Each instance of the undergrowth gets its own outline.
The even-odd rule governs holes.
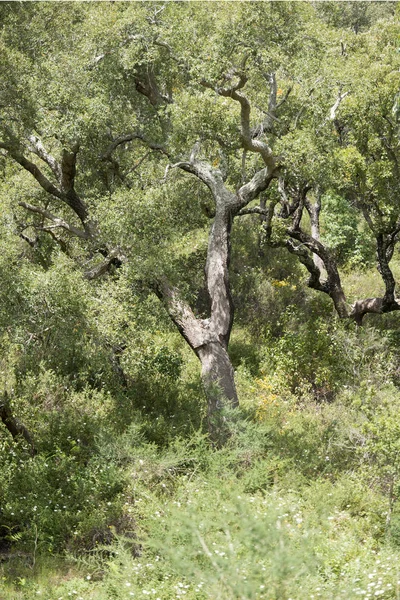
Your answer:
[[[277,394],[271,407],[265,400],[262,385],[258,406],[227,414],[232,434],[224,448],[214,449],[201,429],[188,436],[176,436],[166,448],[147,440],[145,422],[136,421],[117,437],[98,436],[96,449],[81,460],[78,453],[56,453],[46,457],[22,458],[24,448],[12,452],[3,445],[2,452],[9,457],[2,472],[2,494],[8,493],[9,501],[3,505],[2,522],[10,524],[5,536],[10,546],[1,565],[2,600],[42,597],[51,600],[71,598],[100,600],[137,598],[184,599],[249,599],[299,600],[306,599],[398,598],[399,516],[396,497],[399,489],[398,432],[396,413],[400,407],[400,395],[393,386],[365,396],[362,401],[356,393],[345,393],[333,404],[322,404],[305,395],[301,400]],[[11,474],[17,462],[20,470]]]
[[[183,599],[194,600],[350,600],[358,598],[400,599],[400,503],[400,446],[398,370],[398,339],[394,317],[388,315],[384,333],[368,324],[363,330],[332,320],[328,326],[322,313],[308,322],[298,307],[287,306],[275,331],[265,327],[255,348],[251,330],[239,326],[232,339],[241,409],[224,414],[228,429],[227,442],[219,447],[209,441],[195,358],[187,355],[170,377],[144,379],[141,374],[129,390],[111,384],[102,388],[65,377],[42,364],[35,374],[25,373],[15,391],[20,416],[31,425],[38,451],[34,457],[21,440],[17,445],[3,430],[0,439],[0,600],[69,600]]]

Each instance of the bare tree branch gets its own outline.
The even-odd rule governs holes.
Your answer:
[[[307,285],[311,288],[330,295],[330,291],[328,282],[321,282],[321,271],[320,269],[313,259],[313,255],[309,253],[303,245],[296,245],[291,239],[287,239],[285,243],[286,248],[293,254],[297,256],[299,260],[306,268],[309,272],[310,276]]]
[[[19,231],[18,236],[23,240],[30,246],[33,248],[35,248],[37,244],[38,240],[38,238],[36,237],[32,239],[24,233],[24,229],[21,230],[23,231]]]
[[[19,205],[29,211],[40,215],[53,222],[54,224],[53,228],[60,228],[64,229],[75,236],[86,240],[90,238],[90,234],[86,231],[81,230],[71,225],[61,218],[57,217],[51,213],[47,210],[40,207],[35,206],[25,202],[19,202]]]
[[[316,240],[310,235],[299,228],[289,227],[288,230],[288,234],[294,239],[300,242],[321,258],[328,276],[329,293],[334,303],[338,315],[342,318],[348,317],[348,311],[346,299],[342,286],[340,277],[336,263],[325,246],[320,241]]]
[[[219,88],[212,85],[206,81],[201,82],[203,86],[213,90],[220,96],[231,98],[239,103],[241,108],[241,140],[244,149],[252,152],[259,153],[262,157],[265,163],[271,170],[276,168],[276,164],[272,150],[268,144],[257,139],[253,139],[250,124],[250,120],[251,108],[250,103],[246,96],[240,91],[245,85],[247,81],[247,77],[242,73],[234,73],[230,78],[234,75],[238,75],[238,82],[229,88]]]
[[[275,166],[271,171],[270,167],[265,167],[256,173],[251,180],[239,189],[233,201],[233,207],[235,212],[237,212],[243,208],[253,200],[258,197],[259,194],[267,189],[271,182],[276,176]]]
[[[64,149],[62,153],[61,170],[61,177],[60,181],[61,189],[64,195],[64,202],[69,205],[79,218],[86,229],[90,229],[87,222],[88,220],[88,211],[86,205],[78,195],[75,190],[76,162],[79,149],[79,144],[75,144],[71,149],[71,151]]]
[[[254,206],[256,207],[245,208],[239,211],[236,215],[237,216],[241,216],[251,214],[256,214],[261,215],[267,217],[269,212],[265,209],[259,206]]]
[[[341,90],[340,92],[339,90],[338,96],[335,102],[331,108],[329,117],[331,121],[335,121],[337,111],[341,103],[344,99],[349,93],[348,91],[342,94]]]
[[[350,318],[354,319],[358,326],[362,326],[363,317],[367,314],[381,314],[387,312],[392,312],[400,310],[400,303],[396,301],[389,306],[385,306],[384,299],[379,297],[369,298],[361,300],[357,300],[351,307]]]
[[[274,117],[275,117],[276,110],[277,106],[277,90],[278,90],[276,78],[275,73],[271,73],[268,77],[269,82],[270,86],[270,91],[268,107],[268,113]]]
[[[41,187],[47,192],[63,201],[64,201],[64,197],[61,191],[53,184],[48,180],[36,164],[30,161],[17,149],[11,145],[0,141],[0,148],[7,150],[8,154],[27,171],[32,174]]]
[[[75,146],[71,152],[64,150],[61,164],[58,163],[45,149],[41,141],[36,136],[30,136],[29,140],[32,147],[32,151],[44,161],[49,166],[56,177],[58,186],[54,185],[44,174],[38,166],[27,158],[16,145],[8,143],[0,142],[0,148],[5,149],[12,158],[34,177],[39,184],[46,192],[71,207],[89,233],[90,228],[88,222],[88,213],[86,205],[76,193],[74,187],[76,168],[76,157],[79,147]]]
[[[110,145],[106,149],[101,158],[103,160],[110,160],[113,152],[115,151],[117,147],[121,145],[132,141],[137,139],[141,141],[149,148],[160,152],[168,156],[169,156],[165,147],[161,144],[154,143],[147,139],[144,135],[139,132],[132,132],[125,134],[121,135],[114,139]]]
[[[378,269],[385,285],[385,292],[382,309],[385,313],[392,305],[397,305],[397,302],[395,298],[395,291],[396,283],[391,269],[389,265],[390,260],[393,254],[394,245],[388,243],[387,237],[382,234],[378,234],[376,237],[377,247]]]
[[[137,91],[141,94],[147,97],[152,106],[156,109],[161,106],[172,103],[172,99],[168,96],[162,93],[159,88],[156,79],[152,65],[146,65],[145,69],[142,69],[135,78],[135,86]]]
[[[203,161],[195,160],[191,161],[181,161],[174,164],[170,165],[170,169],[177,168],[194,175],[200,179],[211,191],[215,200],[221,197],[221,193],[223,197],[230,196],[234,196],[224,185],[222,174],[219,170],[212,168],[210,164]]]
[[[278,110],[287,100],[293,89],[293,88],[294,87],[290,86],[285,93],[282,98],[277,104],[276,106],[276,110]]]
[[[194,351],[208,342],[217,340],[216,336],[205,328],[206,321],[197,319],[190,307],[182,298],[181,294],[177,288],[172,286],[165,277],[161,277],[152,285],[157,296],[161,299],[167,310],[171,318],[177,326],[181,334],[186,340]]]
[[[62,190],[67,194],[74,190],[76,171],[76,166],[77,154],[79,150],[79,145],[77,144],[72,147],[70,152],[64,148],[62,153],[61,170],[61,174],[60,181]]]
[[[304,200],[304,204],[309,216],[311,224],[311,234],[314,239],[320,242],[321,241],[320,232],[320,220],[319,220],[321,209],[321,196],[318,189],[316,191],[316,198],[314,204],[310,201],[307,195],[305,195]],[[316,254],[313,254],[313,259],[315,264],[321,272],[324,266],[322,259]]]
[[[383,222],[381,213],[377,217],[378,223],[374,223],[369,210],[365,202],[358,200],[358,206],[360,206],[365,220],[374,236],[376,241],[377,263],[377,267],[385,286],[385,293],[382,299],[377,303],[376,301],[364,304],[367,310],[363,312],[389,312],[392,310],[398,310],[398,301],[395,296],[396,282],[392,271],[389,264],[392,258],[400,229],[400,218],[396,223],[392,225],[389,231]],[[357,310],[365,310],[357,305]],[[371,304],[374,310],[368,309]]]
[[[56,236],[54,232],[51,228],[43,226],[44,227],[39,227],[35,226],[35,230],[43,231],[49,234],[51,238],[55,241],[60,248],[62,252],[69,256],[68,248],[66,242],[62,239]]]
[[[31,134],[28,138],[31,144],[31,148],[33,152],[47,164],[50,168],[58,181],[62,180],[61,179],[61,166],[51,154],[47,152],[43,144],[39,138]]]

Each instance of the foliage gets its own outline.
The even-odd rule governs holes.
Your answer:
[[[368,317],[363,328],[334,317],[330,299],[306,287],[304,267],[286,249],[288,222],[276,206],[269,246],[264,214],[242,215],[232,223],[230,280],[236,315],[229,348],[242,408],[222,413],[228,434],[224,447],[213,446],[207,433],[206,410],[195,354],[185,343],[153,292],[156,279],[166,275],[199,317],[208,317],[209,299],[203,280],[208,231],[215,209],[209,189],[195,178],[168,165],[172,156],[185,160],[199,141],[198,159],[209,161],[233,193],[262,168],[261,158],[241,148],[240,105],[213,88],[231,85],[242,68],[246,74],[254,140],[268,139],[282,162],[280,173],[291,190],[306,184],[321,195],[321,239],[344,274],[350,300],[382,295],[382,281],[373,267],[376,235],[390,234],[398,221],[399,24],[396,3],[157,3],[0,3],[0,118],[0,408],[7,406],[33,436],[34,448],[23,436],[13,438],[5,418],[0,424],[0,597],[5,600],[42,598],[98,600],[157,599],[353,600],[363,598],[399,599],[398,563],[400,556],[399,370],[400,342],[397,312]],[[97,241],[79,239],[57,225],[52,230],[42,215],[21,206],[26,201],[78,227],[78,219],[58,197],[50,197],[25,169],[7,159],[5,145],[30,153],[26,132],[35,132],[58,160],[79,141],[76,187],[89,206]],[[118,248],[124,260],[111,264],[104,276],[90,281],[87,272],[101,266],[110,248]],[[272,73],[276,76],[279,113],[272,125],[267,111]],[[160,110],[140,89],[152,76],[165,102]],[[107,155],[107,147],[126,131],[138,134]],[[278,182],[273,183],[260,200],[278,202]],[[329,113],[342,90],[349,92],[342,100],[333,121]],[[389,257],[395,278],[400,272],[398,254]],[[312,225],[305,217],[301,222],[307,234]],[[42,171],[52,177],[48,163]]]
[[[374,258],[372,241],[370,238],[370,233],[360,225],[356,209],[343,198],[334,194],[323,198],[323,211],[321,223],[324,238],[328,246],[334,253],[339,263],[355,269],[363,269],[367,265],[372,265]]]

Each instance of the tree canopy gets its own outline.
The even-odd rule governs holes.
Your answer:
[[[211,413],[218,404],[216,388],[235,405],[237,398],[227,347],[233,320],[233,306],[229,281],[230,241],[233,220],[247,214],[259,215],[248,227],[263,228],[261,244],[284,245],[309,270],[309,286],[330,296],[340,317],[352,317],[360,324],[365,313],[398,310],[394,278],[389,265],[400,229],[400,217],[396,205],[398,178],[397,104],[398,100],[398,41],[394,5],[383,6],[351,5],[341,19],[330,4],[324,7],[310,3],[214,4],[211,12],[206,5],[171,3],[162,4],[24,5],[20,8],[4,3],[2,34],[3,69],[12,76],[2,92],[2,147],[7,175],[5,179],[19,234],[35,250],[44,242],[85,264],[86,278],[93,279],[123,264],[130,279],[157,293],[176,325],[200,360]],[[384,285],[383,296],[356,299],[350,309],[339,275],[340,255],[320,235],[320,215],[324,202],[334,210],[335,203],[344,202],[353,216],[353,225],[343,224],[338,235],[349,245],[364,227],[358,258],[372,236]],[[209,306],[194,306],[190,299],[199,294],[202,262],[206,265],[206,292]],[[206,247],[207,220],[213,220]]]

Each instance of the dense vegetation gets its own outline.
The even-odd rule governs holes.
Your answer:
[[[0,2],[0,455],[0,599],[92,600],[159,599],[278,600],[400,598],[400,334],[396,283],[400,268],[397,244],[400,233],[400,23],[396,2],[245,2],[25,3]]]

